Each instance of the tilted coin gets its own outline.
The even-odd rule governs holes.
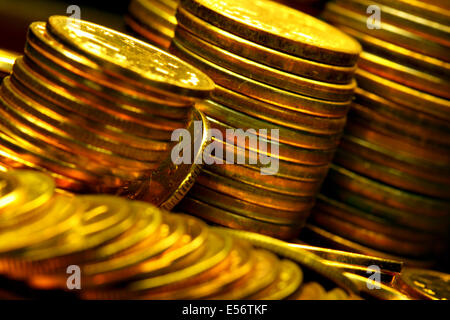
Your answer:
[[[178,59],[162,51],[143,42],[110,29],[88,22],[76,20],[62,16],[54,16],[49,18],[47,29],[53,34],[76,50],[88,56],[113,73],[120,72],[158,89],[182,94],[203,97],[213,89],[213,82],[202,73]],[[128,57],[126,59],[120,57]]]

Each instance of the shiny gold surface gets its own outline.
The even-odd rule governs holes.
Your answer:
[[[230,2],[211,0],[193,0],[183,2],[183,6],[197,16],[216,26],[247,39],[263,45],[301,57],[330,64],[346,66],[353,65],[361,49],[358,43],[344,34],[323,22],[301,12],[277,3],[266,1],[250,1],[242,0]]]
[[[127,73],[144,83],[165,90],[169,90],[183,94],[204,97],[213,87],[212,81],[192,67],[160,50],[136,39],[98,25],[86,22],[81,22],[62,16],[54,16],[49,18],[48,27],[51,33],[55,35],[78,51],[90,57],[113,73],[117,71]]]
[[[1,49],[0,50],[0,73],[4,74],[8,74],[12,71],[12,67],[16,58],[20,55],[17,53]]]
[[[9,190],[26,188],[33,184],[49,185],[50,189],[42,188],[35,191],[41,197],[40,206],[36,205],[36,197],[25,199],[16,198],[12,202],[21,202],[24,206],[10,206],[9,216],[24,215],[28,217],[19,225],[11,225],[11,230],[0,233],[0,273],[16,281],[21,281],[34,290],[66,290],[67,265],[77,264],[82,270],[83,290],[77,291],[77,297],[91,299],[162,299],[166,298],[251,299],[283,299],[289,297],[303,285],[303,273],[300,265],[285,259],[281,260],[273,253],[265,249],[256,249],[246,240],[241,240],[222,229],[211,228],[199,219],[181,214],[169,214],[147,203],[106,195],[75,196],[71,194],[54,191],[52,181],[47,175],[34,171],[9,171],[1,175],[1,181],[9,181]],[[336,289],[330,299],[345,299],[347,295]],[[284,242],[266,237],[265,239],[284,246]],[[306,260],[312,266],[320,262],[312,260]],[[0,199],[7,199],[9,193],[5,193]],[[14,179],[20,177],[18,183],[14,185]],[[36,216],[36,210],[43,214]],[[21,208],[28,208],[27,213]]]
[[[177,12],[178,24],[187,30],[212,44],[227,50],[239,56],[291,73],[308,78],[333,83],[350,83],[355,67],[348,67],[334,66],[296,57],[247,40],[230,33],[203,20],[190,13],[181,6]]]

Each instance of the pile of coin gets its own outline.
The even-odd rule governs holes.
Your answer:
[[[4,168],[32,168],[50,173],[56,179],[58,187],[82,192],[114,192],[123,188],[136,190],[135,182],[139,180],[146,181],[171,155],[171,150],[174,143],[171,138],[174,129],[190,127],[195,119],[201,121],[201,115],[192,108],[197,100],[208,96],[214,87],[212,82],[206,75],[177,58],[141,41],[107,28],[91,23],[60,16],[51,16],[47,23],[39,22],[32,23],[29,28],[24,56],[16,59],[11,76],[4,78],[0,91],[0,162]]]
[[[328,4],[323,17],[360,41],[364,50],[358,63],[356,99],[350,111],[345,133],[311,220],[313,232],[333,242],[335,246],[364,253],[400,259],[410,264],[427,266],[448,253],[448,232],[450,225],[450,94],[450,7],[443,2],[435,5],[423,2],[395,1],[340,0]],[[381,22],[377,30],[377,15],[367,18],[366,9],[369,5],[379,7]]]
[[[0,274],[26,284],[36,290],[75,290],[78,297],[88,299],[244,299],[281,299],[285,298],[320,299],[345,299],[349,296],[341,289],[334,289],[328,293],[317,288],[317,284],[303,287],[303,271],[297,264],[289,260],[281,259],[267,250],[254,248],[250,243],[209,227],[199,219],[190,216],[165,212],[148,203],[130,200],[110,195],[75,195],[55,189],[55,184],[51,177],[41,172],[25,170],[14,170],[0,174]]]
[[[179,4],[179,0],[131,0],[129,6],[128,13],[125,18],[127,25],[135,32],[151,43],[161,48],[168,49],[174,36],[174,33],[177,23],[175,16],[176,11]]]
[[[188,0],[181,2],[176,15],[178,23],[170,51],[206,73],[215,81],[216,87],[210,98],[196,105],[209,119],[215,144],[208,164],[203,167],[202,173],[188,195],[180,204],[179,209],[225,226],[249,230],[285,239],[295,237],[303,226],[339,141],[356,84],[353,75],[360,48],[357,42],[331,26],[308,15],[272,1],[247,1]]]

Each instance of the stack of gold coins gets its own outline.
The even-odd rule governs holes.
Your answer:
[[[338,143],[343,129],[355,86],[353,75],[360,48],[357,42],[331,26],[308,15],[272,1],[247,1],[188,0],[181,2],[177,12],[178,23],[170,51],[208,74],[217,85],[210,99],[198,104],[198,108],[209,118],[214,144],[210,160],[187,197],[183,199],[179,209],[222,225],[254,231],[281,238],[291,238],[297,235],[308,215]]]
[[[78,297],[88,299],[244,299],[267,299],[300,298],[318,299],[322,298],[345,299],[350,296],[341,289],[334,289],[327,296],[323,290],[320,296],[312,295],[311,288],[302,293],[303,275],[302,269],[292,261],[278,258],[275,254],[263,249],[256,249],[248,242],[211,228],[199,219],[190,216],[165,212],[148,203],[133,201],[110,195],[76,195],[55,191],[55,182],[45,173],[26,170],[14,170],[0,174],[0,274],[19,283],[24,283],[34,290],[51,290],[74,291]]]
[[[450,100],[450,7],[443,2],[435,5],[416,1],[350,0],[328,3],[324,17],[361,42],[364,50],[358,63],[356,99],[350,111],[345,133],[319,200],[311,219],[313,232],[342,248],[388,257],[399,257],[408,263],[418,265],[429,265],[448,252],[448,232],[450,225]],[[370,5],[372,15],[368,18],[365,11]]]
[[[193,106],[197,100],[208,96],[214,84],[206,75],[177,58],[143,42],[115,31],[87,22],[54,15],[46,22],[33,22],[29,28],[24,56],[17,59],[14,65],[12,75],[4,79],[0,91],[0,161],[5,168],[31,168],[49,172],[57,181],[58,187],[85,192],[113,192],[129,185],[138,180],[145,181],[171,156],[172,133],[175,129],[192,127],[193,120],[202,120],[198,112],[193,113]]]
[[[151,43],[161,48],[168,49],[174,36],[175,29],[177,24],[177,20],[175,15],[180,2],[179,0],[131,0],[128,9],[128,13],[125,17],[126,25],[133,31]],[[313,15],[319,14],[324,5],[325,0],[301,0],[303,1],[276,0],[276,1]]]
[[[132,30],[140,35],[153,44],[163,48],[168,49],[173,38],[177,22],[175,16],[176,11],[179,4],[179,0],[131,0],[128,11],[129,11],[125,18],[127,24]]]

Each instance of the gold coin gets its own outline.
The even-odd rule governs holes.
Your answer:
[[[105,188],[117,187],[124,184],[124,180],[115,175],[120,174],[115,167],[109,172],[104,162],[88,162],[76,153],[68,152],[37,139],[26,130],[22,125],[18,125],[14,119],[10,119],[10,113],[5,113],[0,107],[0,127],[2,132],[0,134],[0,148],[9,162],[16,163],[13,167],[17,167],[17,163],[20,163],[19,167],[24,167],[46,172],[52,176],[52,172],[61,175],[55,177],[59,179],[59,187],[67,186],[71,187],[75,186],[77,190],[80,187],[77,181],[84,181],[99,191]],[[6,105],[0,97],[1,106]],[[60,179],[63,177],[70,177],[67,179]],[[86,189],[86,185],[81,189]]]
[[[30,61],[34,62],[33,67],[39,74],[49,76],[56,82],[60,82],[82,90],[98,96],[103,99],[112,100],[113,103],[117,104],[116,100],[123,101],[123,105],[125,110],[136,108],[155,114],[167,115],[167,117],[179,117],[182,113],[186,114],[192,105],[191,101],[180,95],[172,97],[168,94],[159,94],[142,89],[136,91],[136,86],[119,79],[106,75],[102,67],[92,62],[92,61],[72,50],[57,40],[48,33],[45,28],[45,24],[34,23],[30,27],[25,46],[25,55]],[[156,109],[161,107],[161,111]]]
[[[240,75],[246,76],[251,75],[252,79],[275,87],[310,97],[326,100],[335,101],[348,101],[352,96],[357,83],[353,80],[348,84],[333,84],[305,78],[270,67],[237,55],[200,39],[197,35],[193,35],[182,27],[177,27],[175,34],[176,41],[191,52],[195,53],[206,60]]]
[[[250,218],[276,224],[290,224],[303,219],[309,215],[309,209],[299,212],[285,211],[283,210],[270,208],[251,203],[242,199],[235,198],[208,188],[196,183],[191,190],[189,197],[200,201],[206,204],[217,207],[220,209]]]
[[[350,122],[347,124],[346,133],[382,147],[388,150],[392,150],[402,157],[411,159],[411,161],[422,163],[427,166],[439,168],[444,172],[448,172],[449,156],[446,152],[441,152],[419,144],[418,143],[414,144],[407,141],[403,141],[396,136],[390,135],[373,130],[369,128],[364,124],[356,122]]]
[[[295,180],[277,176],[275,175],[262,175],[258,168],[252,168],[249,166],[243,166],[239,164],[218,164],[208,167],[208,170],[216,174],[236,180],[256,187],[284,194],[296,196],[307,196],[316,194],[321,185],[321,181],[307,181]]]
[[[279,135],[279,141],[293,146],[314,149],[331,149],[337,147],[341,134],[325,135],[319,135],[306,131],[294,130],[281,125],[276,124],[263,120],[257,119],[257,117],[248,116],[211,100],[205,100],[197,104],[197,108],[209,117],[221,122],[232,127],[241,129],[245,131],[254,128],[265,128],[267,133],[264,137],[260,130],[256,130],[256,134],[265,138],[273,139],[270,135],[271,129],[278,129]]]
[[[247,298],[252,299],[252,296],[259,291],[263,290],[272,284],[276,279],[282,264],[276,256],[268,251],[264,250],[255,250],[255,261],[253,269],[248,274],[237,281],[231,284],[221,292],[208,298],[220,300],[235,300]]]
[[[448,76],[450,69],[450,63],[443,61],[397,45],[393,43],[386,41],[343,25],[339,24],[339,28],[359,41],[363,46],[365,51],[385,58],[402,65],[417,69],[449,81],[450,77]]]
[[[231,263],[224,271],[205,281],[194,283],[191,286],[175,288],[174,290],[157,292],[155,293],[148,293],[142,298],[149,299],[195,299],[206,298],[221,291],[227,286],[233,283],[249,273],[253,269],[254,260],[250,258],[254,252],[248,243],[238,241],[234,241],[234,246],[228,257],[225,259],[230,259]]]
[[[425,268],[432,268],[436,263],[436,261],[423,259],[422,260],[410,258],[411,257],[398,256],[371,248],[349,240],[340,236],[334,234],[322,228],[308,223],[304,228],[302,233],[303,237],[308,237],[311,242],[312,237],[324,247],[325,242],[327,247],[334,248],[341,250],[353,252],[389,259],[401,261],[410,266],[415,266]]]
[[[132,226],[135,217],[129,202],[121,198],[107,195],[93,195],[89,196],[80,196],[75,198],[83,205],[83,212],[71,230],[53,242],[33,246],[27,249],[22,255],[24,258],[32,260],[42,260],[70,255],[81,252],[85,255],[89,254],[89,250],[106,243],[126,232]],[[107,254],[107,249],[101,254]]]
[[[8,78],[6,78],[2,87],[2,92],[7,102],[8,110],[21,124],[23,126],[30,130],[41,139],[57,147],[70,152],[78,151],[83,156],[97,160],[102,158],[110,163],[115,163],[128,171],[132,168],[141,168],[141,169],[157,167],[157,160],[162,161],[168,154],[164,152],[150,156],[153,161],[143,161],[117,154],[105,148],[96,146],[90,141],[83,142],[77,139],[77,134],[65,131],[49,124],[50,118],[43,113],[34,111],[43,107],[23,94],[18,89],[11,86]],[[82,132],[78,132],[81,138]]]
[[[449,100],[444,99],[428,94],[380,77],[360,69],[358,69],[356,73],[356,78],[360,87],[368,90],[388,99],[420,112],[427,113],[439,118],[448,120],[450,117],[450,104]]]
[[[290,128],[296,129],[318,134],[336,134],[342,132],[346,122],[346,117],[336,118],[325,118],[311,115],[287,109],[252,98],[217,85],[211,96],[211,100],[241,113],[244,114]]]
[[[388,204],[382,203],[376,199],[370,198],[343,185],[330,179],[330,183],[332,183],[333,187],[329,187],[329,181],[325,182],[321,192],[326,196],[334,199],[358,209],[372,214],[382,218],[387,219],[398,225],[403,225],[403,226],[419,230],[425,233],[432,233],[438,236],[445,236],[447,226],[443,224],[441,218],[435,218],[418,214],[407,210],[394,207]],[[370,192],[376,193],[375,189]],[[339,184],[339,188],[335,187]]]
[[[279,271],[277,279],[270,285],[264,289],[253,295],[247,298],[253,300],[280,300],[285,298],[289,296],[302,284],[303,276],[302,271],[298,265],[288,260],[282,260],[280,263]]]
[[[403,118],[396,114],[394,110],[390,111],[390,116],[379,114],[369,106],[358,102],[356,102],[352,105],[352,109],[349,115],[349,119],[353,122],[358,122],[363,123],[372,128],[388,135],[396,135],[400,138],[412,143],[424,145],[429,145],[429,149],[448,149],[449,146],[448,139],[450,139],[450,133],[440,130],[437,127],[429,128],[423,124],[418,124]]]
[[[204,115],[195,108],[193,114],[193,119],[188,129],[191,137],[194,137],[191,143],[195,153],[188,163],[183,163],[177,164],[181,157],[167,157],[155,171],[153,171],[150,177],[145,177],[129,183],[124,187],[115,192],[116,194],[149,202],[165,210],[170,210],[179,202],[195,183],[196,177],[200,174],[204,151],[208,142],[208,133],[209,125]],[[202,131],[197,133],[197,125],[200,121],[202,125]],[[167,179],[170,175],[171,179]]]
[[[328,170],[329,164],[316,165],[300,164],[279,159],[279,166],[278,171],[275,175],[277,176],[295,180],[306,181],[318,181],[324,178]],[[239,165],[255,170],[260,169],[267,167],[258,160],[258,154],[255,152],[247,150],[226,141],[222,141],[225,154],[228,152],[244,157],[245,162]],[[215,141],[219,141],[218,139],[214,139]]]
[[[262,206],[271,208],[297,212],[309,209],[314,198],[314,195],[304,196],[293,196],[271,191],[244,183],[238,180],[231,179],[215,173],[208,169],[204,168],[197,179],[197,183],[209,188],[236,198],[241,199]]]
[[[178,107],[192,104],[191,98],[170,92],[158,91],[154,88],[150,87],[136,89],[139,85],[143,85],[139,81],[135,82],[131,79],[123,78],[115,76],[114,73],[107,73],[103,67],[82,54],[75,51],[52,35],[46,28],[46,24],[41,22],[37,22],[30,25],[25,46],[25,51],[26,55],[35,57],[35,60],[45,60],[45,67],[51,66],[58,69],[62,73],[80,77],[86,81],[85,85],[90,85],[93,90],[98,90],[99,85],[109,88],[111,92],[119,91],[118,95],[138,99],[147,103],[151,102]],[[92,84],[87,79],[94,83]]]
[[[136,217],[133,226],[117,239],[96,250],[95,255],[95,259],[104,259],[119,254],[123,254],[124,251],[128,250],[155,233],[157,229],[161,226],[162,220],[162,212],[152,205],[138,201],[134,201],[130,203],[131,207],[131,210]]]
[[[12,72],[12,68],[14,64],[15,59],[19,56],[19,54],[8,50],[0,49],[0,73],[2,73],[6,75]]]
[[[224,210],[214,206],[206,204],[198,200],[192,199],[188,194],[180,203],[180,207],[186,212],[217,224],[226,226],[234,229],[247,230],[268,235],[274,237],[284,239],[291,239],[298,235],[304,221],[296,221],[296,224],[291,224],[287,225],[270,223],[250,218]]]
[[[35,54],[28,41],[25,50],[24,62],[33,70],[37,73],[66,89],[80,98],[94,102],[100,108],[104,110],[109,104],[114,108],[110,111],[121,118],[135,122],[145,126],[147,121],[152,121],[145,118],[149,116],[160,117],[164,120],[178,121],[182,124],[189,118],[189,114],[191,110],[192,103],[176,107],[172,106],[169,101],[165,106],[163,101],[154,102],[132,91],[125,90],[111,82],[104,82],[100,84],[101,80],[94,81],[78,75],[74,73],[70,74],[49,59]]]
[[[154,159],[153,155],[160,153],[167,153],[170,149],[170,142],[141,138],[121,130],[115,129],[108,125],[104,125],[100,123],[78,115],[55,104],[43,98],[39,95],[24,87],[13,78],[11,82],[7,81],[4,86],[11,91],[18,90],[26,97],[35,102],[32,109],[29,112],[46,122],[49,127],[62,130],[69,136],[78,137],[78,141],[83,141],[91,144],[114,152],[120,155],[131,158],[140,159],[140,157],[146,157],[145,154],[153,154],[149,157]]]
[[[290,145],[279,141],[276,137],[268,139],[262,136],[258,136],[251,131],[240,135],[236,134],[236,129],[213,118],[207,117],[211,128],[215,129],[220,131],[222,136],[217,138],[214,135],[213,140],[224,143],[224,141],[232,146],[238,146],[239,153],[236,156],[243,152],[253,154],[253,157],[260,156],[258,157],[265,156],[275,158],[288,162],[292,162],[297,164],[316,165],[326,165],[331,161],[336,149],[337,148],[323,149],[302,148]],[[231,130],[235,130],[235,134],[227,134],[227,130]],[[249,139],[242,139],[241,137],[247,135]],[[261,145],[266,145],[263,148],[257,147]],[[273,150],[277,150],[278,155]],[[256,145],[255,141],[259,142]]]
[[[393,102],[371,92],[358,88],[355,91],[355,102],[365,106],[388,118],[397,118],[407,122],[417,127],[422,127],[423,130],[427,130],[433,132],[437,135],[442,134],[448,134],[450,131],[450,124],[446,121],[424,113],[419,113],[409,108]]]
[[[349,296],[343,290],[339,288],[335,288],[329,291],[328,291],[324,298],[324,300],[349,300]]]
[[[326,295],[326,290],[317,282],[310,282],[303,284],[299,289],[293,296],[289,297],[290,300],[319,300]]]
[[[129,285],[129,289],[132,291],[143,291],[163,286],[166,286],[174,283],[192,278],[210,269],[224,260],[230,252],[232,248],[233,242],[231,238],[226,237],[210,232],[207,240],[207,247],[208,249],[204,256],[195,263],[186,268],[169,273],[134,282]]]
[[[8,207],[8,211],[3,212],[0,216],[0,227],[2,224],[3,220],[11,220],[16,219],[22,215],[25,215],[34,210],[42,206],[49,201],[53,195],[55,188],[54,181],[46,174],[34,171],[20,170],[22,171],[12,171],[8,173],[8,176],[18,181],[18,188],[23,188],[24,194],[22,200],[18,197],[15,198],[16,203],[21,205],[16,208],[14,204]],[[7,194],[10,196],[17,192],[17,191],[11,194]],[[2,199],[8,200],[8,196]],[[8,190],[7,185],[5,190]]]
[[[429,246],[440,236],[432,233],[428,233],[396,223],[388,218],[371,214],[330,198],[323,195],[319,195],[314,210],[314,215],[321,216],[326,220],[326,216],[331,216],[340,220],[354,224],[366,229],[384,234],[395,239],[408,241],[412,243],[419,242]]]
[[[187,225],[184,221],[173,216],[164,215],[162,223],[153,235],[144,239],[144,240],[117,256],[101,261],[92,261],[87,263],[84,267],[84,271],[86,275],[85,281],[87,285],[94,288],[114,283],[118,283],[137,276],[141,273],[141,267],[146,267],[150,272],[152,266],[154,272],[158,268],[168,267],[163,264],[164,260],[164,253],[171,248],[177,243],[184,243],[189,237],[183,237],[186,232]],[[197,233],[201,235],[201,232],[195,231],[189,231]],[[152,261],[161,262],[152,264]],[[192,227],[191,230],[199,230]],[[165,260],[170,262],[173,260]]]
[[[380,2],[370,2],[366,0],[355,0],[345,1],[337,0],[336,3],[341,6],[357,12],[361,14],[366,14],[366,8],[372,4],[378,6],[383,13],[383,25],[386,21],[388,23],[422,36],[432,41],[448,46],[450,45],[449,36],[450,38],[450,27],[448,24],[442,24],[436,21],[425,19],[415,15],[409,14],[394,8],[395,5],[383,4]]]
[[[316,80],[333,83],[349,83],[356,68],[352,67],[335,66],[321,63],[315,61],[304,59],[275,50],[269,48],[247,40],[226,31],[206,22],[190,13],[182,7],[179,7],[176,17],[179,25],[202,39],[242,57],[300,76]]]
[[[77,169],[73,161],[78,158],[72,154],[56,148],[42,142],[41,140],[24,136],[20,130],[24,130],[22,126],[18,126],[9,121],[5,118],[5,114],[0,107],[0,127],[2,132],[0,132],[0,147],[3,156],[7,158],[9,162],[17,163],[14,165],[16,168],[18,162],[21,166],[29,168],[58,173],[63,176],[67,176],[80,181],[100,182],[100,177],[88,171]],[[105,175],[103,181],[113,185],[118,183],[117,178],[112,179]],[[4,102],[0,97],[0,106],[5,106]]]
[[[243,0],[230,2],[211,0],[191,0],[182,2],[182,7],[199,17],[220,28],[256,43],[297,56],[329,64],[345,66],[350,66],[354,65],[361,49],[358,43],[338,30],[319,20],[301,12],[274,2],[264,1],[248,2]]]
[[[393,81],[398,82],[418,90],[426,92],[443,98],[450,99],[450,81],[443,78],[432,75],[420,70],[408,67],[373,54],[364,51],[360,56],[358,63],[358,66],[362,69]]]
[[[219,85],[233,91],[238,92],[264,102],[270,103],[288,109],[313,115],[331,118],[339,118],[345,116],[349,108],[350,101],[342,102],[336,102],[317,99],[293,93],[285,90],[279,89],[238,74],[217,65],[202,58],[181,45],[175,38],[170,46],[170,51],[181,58],[202,70],[210,76]]]
[[[415,192],[423,195],[445,199],[450,199],[450,185],[441,184],[423,179],[395,169],[359,156],[342,151],[338,151],[335,156],[334,163],[370,178],[375,179],[395,187],[397,187],[407,191]]]
[[[134,38],[118,32],[89,22],[72,19],[64,16],[53,16],[48,19],[47,29],[52,33],[78,51],[90,57],[111,73],[119,73],[139,81],[135,82],[145,83],[153,88],[194,97],[205,97],[213,90],[214,84],[208,77],[196,69],[176,58],[156,48]]]
[[[25,195],[23,190],[24,186],[22,181],[19,180],[17,176],[12,175],[9,173],[0,172],[0,219],[3,219],[3,214],[7,212],[7,210],[12,206],[14,207],[18,202],[22,200]]]
[[[384,21],[382,23],[382,28],[370,30],[367,26],[367,16],[345,8],[335,3],[328,3],[326,9],[323,14],[323,17],[328,21],[350,27],[367,34],[376,35],[376,37],[386,41],[391,42],[405,48],[445,61],[450,61],[448,57],[448,47],[431,40],[429,40],[420,35],[415,34],[402,28]]]
[[[414,0],[399,0],[394,2],[387,0],[377,0],[377,2],[394,7],[395,8],[424,18],[444,24],[448,24],[450,16],[450,8],[446,2],[438,0],[436,1],[430,0],[426,1]]]
[[[8,230],[0,235],[0,252],[5,253],[9,253],[9,256],[3,257],[6,261],[14,257],[14,253],[22,257],[26,255],[26,251],[21,251],[33,245],[38,245],[55,238],[73,229],[78,223],[81,206],[79,201],[72,197],[57,195],[48,204],[45,208],[47,214],[43,215],[41,219],[33,221],[29,224],[25,224],[13,230]],[[6,263],[3,266],[9,265]]]
[[[365,196],[370,199],[377,201],[382,204],[422,216],[448,219],[450,212],[450,207],[448,202],[401,190],[365,177],[357,174],[342,167],[336,165],[332,165],[329,172],[329,179],[340,186],[347,188],[354,192]]]
[[[76,180],[56,173],[34,164],[28,161],[19,158],[11,153],[8,153],[7,157],[0,155],[0,171],[5,172],[9,170],[24,169],[34,170],[46,173],[54,179],[55,183],[58,188],[66,189],[70,189],[79,192],[83,191],[85,189],[81,181]],[[3,138],[7,136],[0,133],[0,141],[4,142]],[[0,154],[5,152],[4,146],[0,146]],[[12,141],[11,139],[7,144]]]
[[[44,98],[50,103],[55,104],[59,106],[89,119],[94,120],[135,135],[138,139],[142,137],[158,140],[170,140],[169,134],[173,130],[182,127],[185,123],[160,117],[145,113],[132,114],[131,112],[127,112],[125,108],[121,109],[119,105],[108,104],[108,108],[103,107],[101,100],[93,96],[87,98],[77,94],[54,82],[48,77],[44,77],[33,70],[28,65],[22,58],[16,61],[12,78],[18,83]],[[135,120],[133,116],[139,117],[145,120],[146,124],[141,123],[144,121]]]
[[[419,299],[444,300],[450,300],[450,292],[449,288],[450,284],[450,275],[445,273],[431,270],[412,268],[405,268],[394,280],[393,286]]]
[[[394,170],[400,171],[427,181],[431,181],[437,185],[445,185],[450,184],[450,176],[444,173],[440,168],[428,166],[423,164],[401,156],[393,155],[389,150],[377,145],[350,135],[345,135],[342,140],[339,153],[344,152],[353,154],[388,167]]]

